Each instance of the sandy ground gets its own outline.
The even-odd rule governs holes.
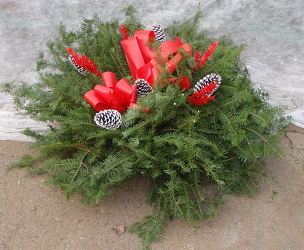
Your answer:
[[[33,151],[28,150],[29,142],[0,141],[0,249],[110,249],[141,249],[140,242],[136,234],[130,234],[127,229],[135,222],[151,213],[152,209],[145,201],[147,187],[144,179],[139,179],[127,184],[125,189],[116,191],[114,198],[99,203],[85,206],[80,203],[80,198],[75,196],[66,201],[65,195],[52,186],[44,185],[45,175],[26,176],[26,169],[16,169],[6,172],[6,168],[12,163],[18,161],[23,154],[28,153],[33,154]],[[152,250],[169,249],[209,249],[213,250],[222,249],[247,249],[300,250],[304,248],[304,130],[295,126],[290,126],[286,135],[281,141],[286,153],[285,159],[281,163],[269,158],[266,168],[268,176],[275,178],[276,182],[272,183],[272,187],[278,194],[273,200],[270,198],[272,191],[270,187],[262,188],[261,192],[252,198],[245,196],[240,197],[230,196],[225,203],[218,208],[216,218],[198,222],[198,228],[193,229],[185,222],[178,219],[172,222],[168,222],[164,233],[160,240],[152,245]],[[121,235],[117,235],[112,228],[118,225],[124,225],[127,230]]]

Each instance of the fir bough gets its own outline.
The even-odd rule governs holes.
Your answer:
[[[48,43],[50,55],[46,57],[41,53],[37,66],[40,76],[40,81],[32,85],[24,84],[20,87],[8,85],[8,89],[13,95],[17,108],[37,120],[48,122],[50,130],[45,133],[38,133],[27,129],[24,133],[36,139],[32,145],[40,150],[41,155],[36,159],[22,158],[19,166],[30,165],[37,159],[43,163],[42,170],[49,174],[48,182],[59,186],[69,196],[75,193],[82,195],[85,203],[98,202],[103,198],[112,196],[111,187],[120,187],[128,178],[144,175],[149,181],[148,202],[154,206],[154,213],[133,225],[130,231],[137,233],[142,240],[143,247],[147,248],[153,240],[157,240],[163,231],[163,224],[166,219],[182,218],[192,224],[193,220],[201,220],[213,215],[216,208],[229,193],[244,193],[253,194],[258,191],[258,178],[267,178],[263,169],[263,158],[268,157],[283,158],[283,153],[277,142],[288,121],[282,115],[282,109],[267,104],[267,93],[254,88],[247,69],[240,61],[241,46],[235,46],[229,38],[220,38],[218,46],[211,58],[204,66],[193,73],[189,67],[195,63],[192,57],[185,57],[179,63],[172,76],[164,69],[159,78],[166,82],[169,77],[187,76],[192,84],[188,91],[180,90],[179,83],[163,85],[157,81],[155,91],[138,99],[137,104],[150,109],[148,113],[135,109],[130,109],[123,115],[121,128],[114,130],[105,130],[96,125],[94,121],[95,110],[84,100],[83,95],[97,84],[102,84],[102,80],[92,73],[85,76],[79,74],[69,62],[66,48],[70,47],[94,61],[99,72],[113,71],[118,79],[125,78],[133,85],[126,59],[120,44],[121,39],[120,26],[118,19],[104,24],[96,15],[92,20],[85,19],[79,32],[66,32],[64,26],[60,27],[60,38]],[[172,38],[176,35],[191,46],[192,51],[206,51],[212,40],[198,29],[199,13],[194,19],[180,23],[176,22],[166,29],[166,36]],[[191,104],[187,98],[193,91],[194,86],[201,78],[214,72],[222,78],[221,85],[216,91],[215,101],[199,106]],[[126,9],[127,19],[122,24],[126,26],[130,35],[143,27],[138,20],[132,7]],[[214,192],[209,191],[210,184],[214,187]]]

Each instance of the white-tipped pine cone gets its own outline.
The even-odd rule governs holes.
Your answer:
[[[206,76],[198,82],[196,84],[193,89],[194,93],[199,91],[206,86],[213,82],[217,85],[213,92],[218,88],[221,83],[221,78],[220,76],[213,73],[210,73],[212,74]]]
[[[154,30],[156,41],[157,39],[160,44],[161,44],[165,42],[166,40],[164,29],[161,25],[157,24],[153,24],[153,32]]]
[[[135,83],[133,84],[137,86],[136,93],[136,99],[137,99],[142,96],[144,96],[152,92],[153,90],[151,86],[150,86],[148,82],[143,79],[140,78],[138,79],[134,82]]]
[[[112,109],[110,109],[101,111],[100,112],[95,114],[94,119],[94,120],[98,126],[100,126],[106,129],[116,129],[120,127],[122,123],[122,117],[120,113],[116,110]]]
[[[89,72],[88,70],[84,70],[83,67],[82,67],[78,65],[74,62],[74,59],[72,55],[69,55],[68,59],[69,61],[80,74],[86,76]]]

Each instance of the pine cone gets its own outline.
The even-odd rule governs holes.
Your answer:
[[[89,72],[88,70],[84,70],[83,67],[82,67],[78,65],[74,62],[74,59],[72,55],[69,55],[68,60],[69,58],[69,61],[80,74],[86,76]]]
[[[157,24],[153,24],[153,30],[155,34],[156,40],[159,40],[157,41],[161,44],[165,42],[166,41],[165,32],[164,34],[164,29],[161,25]]]
[[[100,112],[95,114],[94,119],[94,120],[98,126],[100,126],[106,129],[115,129],[119,128],[122,123],[122,118],[120,113],[116,110],[112,109],[110,109],[101,111]]]
[[[136,92],[136,99],[137,99],[142,96],[144,96],[152,92],[152,88],[149,84],[148,82],[143,79],[139,79],[141,78],[137,79],[134,83],[134,85],[138,86],[137,87]]]
[[[221,78],[220,76],[213,73],[209,74],[211,75],[208,75],[202,79],[201,78],[199,82],[197,82],[193,89],[194,93],[199,91],[206,86],[207,86],[211,83],[214,82],[217,86],[214,90],[213,92],[218,88],[221,83]]]

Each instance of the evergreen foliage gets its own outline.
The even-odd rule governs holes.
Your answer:
[[[132,7],[127,7],[126,12],[126,21],[121,23],[117,20],[104,23],[96,16],[91,20],[85,19],[79,32],[67,32],[63,26],[60,27],[60,37],[48,43],[50,55],[40,54],[37,69],[40,75],[40,81],[32,85],[24,84],[20,87],[8,85],[7,89],[13,95],[17,108],[38,121],[47,121],[50,129],[45,133],[38,133],[28,129],[23,133],[36,139],[32,146],[40,149],[40,157],[30,159],[27,155],[19,162],[20,166],[31,165],[36,161],[42,161],[41,170],[49,174],[48,182],[57,185],[69,196],[75,193],[82,195],[84,203],[97,202],[104,198],[112,196],[111,187],[121,187],[125,181],[141,174],[149,180],[148,202],[154,206],[154,213],[133,225],[130,231],[139,234],[144,248],[148,248],[151,242],[158,239],[164,230],[163,225],[166,219],[182,218],[192,224],[194,220],[201,220],[213,215],[216,208],[229,193],[252,194],[258,191],[258,181],[260,177],[267,179],[263,166],[263,158],[268,157],[283,158],[283,154],[277,142],[288,121],[282,114],[282,110],[267,103],[268,94],[254,88],[247,70],[239,57],[243,47],[234,45],[230,38],[220,37],[218,47],[204,67],[192,74],[190,67],[194,62],[193,57],[186,57],[181,60],[173,73],[175,77],[187,76],[192,84],[188,91],[180,90],[179,83],[164,86],[157,82],[155,91],[138,99],[137,103],[144,107],[149,107],[150,111],[146,113],[134,108],[124,113],[121,128],[114,130],[106,130],[96,125],[93,120],[96,112],[83,97],[86,92],[93,89],[96,84],[102,84],[101,77],[91,74],[84,76],[78,73],[68,59],[67,47],[73,47],[74,51],[90,58],[96,65],[99,72],[113,71],[118,79],[125,78],[133,85],[126,59],[120,44],[121,39],[120,25],[126,25],[130,36],[136,31],[144,28],[138,20]],[[177,37],[190,44],[192,51],[206,51],[212,40],[203,32],[199,31],[199,12],[194,19],[175,23],[165,29],[167,40]],[[199,106],[191,104],[187,99],[193,92],[194,85],[202,78],[211,72],[221,76],[222,82],[216,93],[215,101]],[[164,69],[160,77],[164,80],[172,76]]]

